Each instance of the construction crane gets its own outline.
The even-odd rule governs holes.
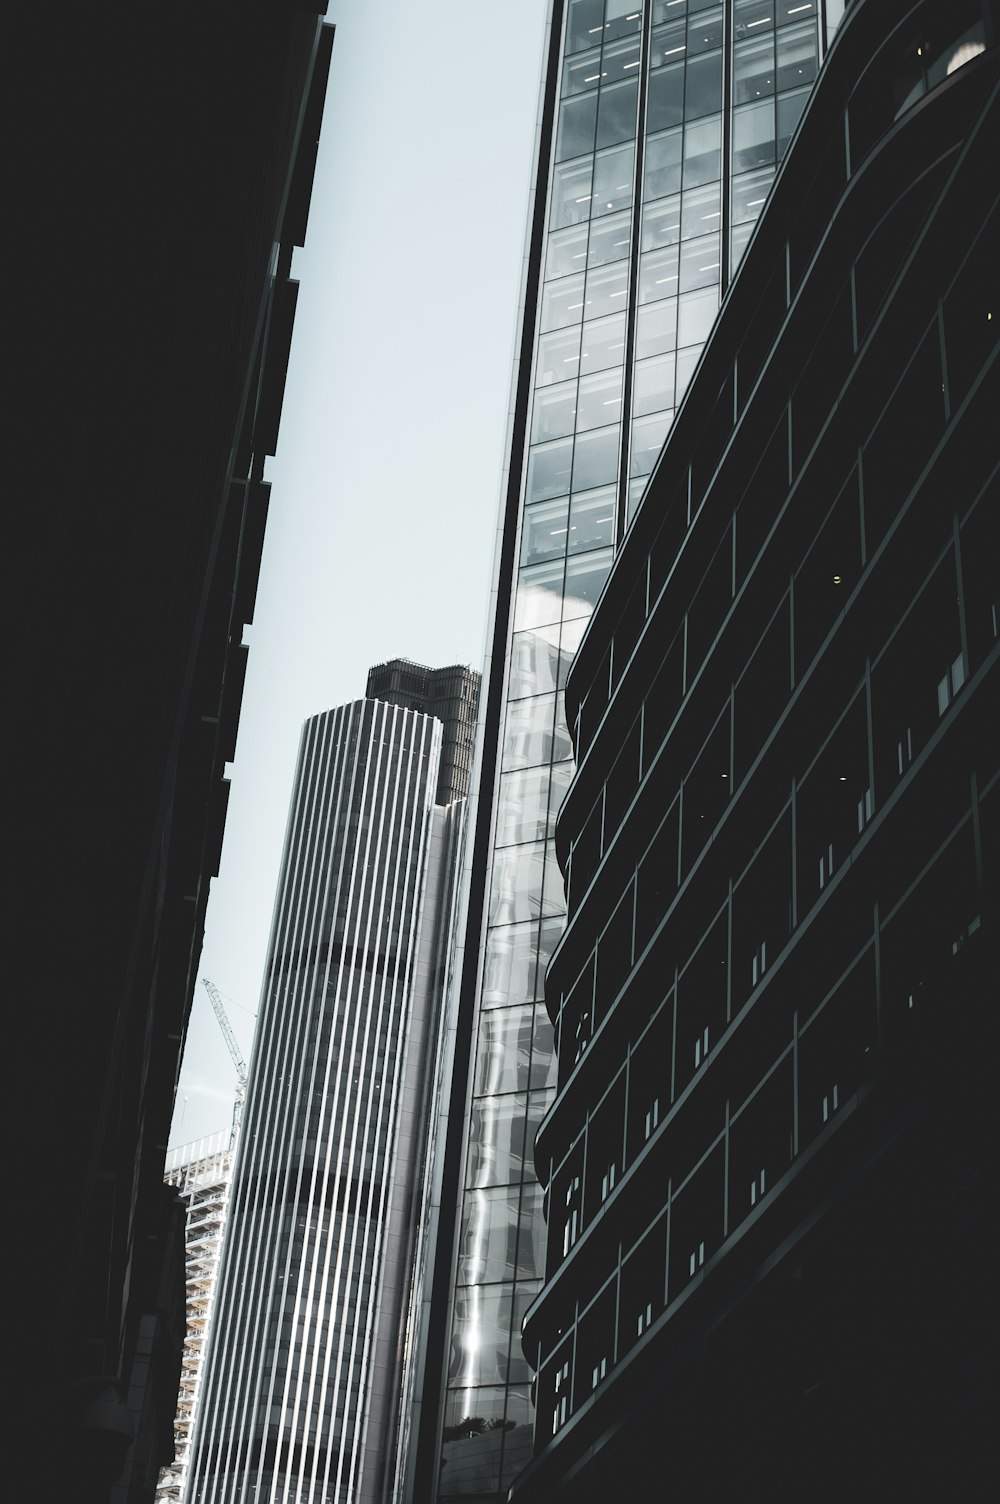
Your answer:
[[[240,1125],[248,1076],[246,1064],[224,1008],[221,996],[216,986],[206,977],[202,977],[202,982],[208,994],[238,1075],[230,1138],[230,1149],[234,1148]]]

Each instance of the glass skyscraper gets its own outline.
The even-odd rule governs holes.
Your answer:
[[[514,383],[506,490],[498,540],[497,607],[483,711],[484,737],[462,991],[470,1064],[468,1081],[457,1081],[452,1107],[464,1141],[450,1146],[455,1222],[450,1291],[438,1314],[449,1339],[441,1354],[443,1413],[435,1437],[425,1432],[422,1479],[426,1496],[452,1499],[503,1493],[531,1454],[532,1376],[520,1349],[520,1319],[540,1287],[545,1236],[531,1144],[555,1088],[552,1030],[541,999],[546,964],[564,928],[565,896],[552,842],[556,814],[572,773],[572,745],[563,716],[562,691],[569,665],[768,193],[844,5],[813,0],[567,0],[554,0],[539,125],[536,189],[525,260],[524,319]]]
[[[389,1486],[398,1409],[398,1363],[418,1200],[414,1181],[424,1154],[427,1058],[433,1060],[451,918],[464,776],[454,757],[442,768],[443,727],[410,693],[406,704],[364,699],[311,718],[303,728],[220,1276],[217,1308],[185,1497],[203,1504],[351,1504],[375,1499]],[[457,744],[474,721],[478,675],[462,668],[430,675],[428,691],[447,698]]]

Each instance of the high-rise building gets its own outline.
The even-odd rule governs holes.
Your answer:
[[[570,907],[568,926],[548,969],[545,1001],[557,1036],[558,1088],[534,1147],[548,1215],[545,1286],[525,1319],[524,1342],[536,1385],[535,1458],[514,1487],[514,1500],[595,1504],[609,1497],[690,1499],[989,1498],[995,1479],[997,1296],[991,1198],[1000,954],[1000,534],[997,145],[1000,140],[1000,9],[990,0],[857,0],[847,13],[570,673],[565,701],[578,764],[555,837]]]
[[[156,1491],[157,1504],[173,1504],[183,1498],[193,1426],[204,1369],[206,1346],[212,1317],[222,1243],[227,1212],[233,1160],[233,1141],[228,1131],[189,1145],[180,1146],[169,1154],[164,1182],[175,1190],[185,1209],[185,1303],[186,1325],[174,1435],[174,1460],[162,1469]]]
[[[556,1088],[551,1026],[541,999],[546,964],[563,930],[566,903],[552,839],[556,814],[571,779],[573,750],[562,707],[566,673],[753,228],[844,6],[834,0],[553,0],[540,107],[535,185],[524,265],[523,322],[515,374],[496,579],[497,606],[483,706],[483,736],[456,1058],[449,1141],[442,1146],[450,1205],[443,1209],[441,1256],[450,1271],[439,1280],[429,1339],[428,1372],[440,1375],[437,1415],[426,1402],[419,1435],[414,1499],[471,1497],[502,1494],[530,1455],[533,1408],[530,1368],[521,1351],[520,1326],[543,1275],[544,1223],[530,1146]]]
[[[467,669],[434,672],[405,664],[415,683],[395,686],[405,704],[367,698],[311,718],[303,729],[233,1187],[219,1293],[186,1497],[195,1504],[222,1504],[266,1497],[280,1504],[358,1504],[379,1499],[391,1485],[399,1411],[399,1386],[427,1131],[428,1084],[442,1015],[465,787],[454,758],[442,768],[442,743],[460,744],[465,724],[475,722],[478,675]],[[446,729],[424,706],[450,701],[455,723]]]
[[[304,244],[332,47],[325,0],[177,0],[154,6],[111,0],[98,6],[7,5],[0,16],[9,117],[24,148],[8,154],[3,195],[12,225],[3,351],[8,372],[3,473],[16,505],[3,546],[5,626],[4,836],[10,1009],[7,1110],[32,1147],[8,1165],[7,1193],[31,1239],[6,1316],[7,1341],[18,1362],[5,1419],[14,1444],[9,1483],[23,1503],[151,1504],[160,1468],[170,1458],[184,1327],[184,1214],[163,1167],[211,880],[218,868],[248,649],[270,492],[263,468],[277,446],[298,289],[290,270],[295,247]]]

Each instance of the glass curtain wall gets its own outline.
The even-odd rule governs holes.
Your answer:
[[[573,769],[561,695],[566,673],[607,575],[617,541],[643,490],[817,72],[825,17],[817,0],[644,0],[568,0],[565,8],[532,383],[529,440],[520,504],[520,554],[508,633],[505,694],[494,824],[450,1350],[439,1498],[505,1490],[530,1455],[531,1376],[519,1346],[521,1317],[540,1287],[546,1237],[531,1156],[534,1133],[552,1098],[556,1076],[552,1032],[542,1001],[545,967],[564,925],[564,894],[552,842],[555,817]]]

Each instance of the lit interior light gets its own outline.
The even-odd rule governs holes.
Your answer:
[[[617,397],[612,399],[608,399],[603,402],[603,405],[614,405],[621,402],[621,398]]]
[[[655,285],[660,285],[667,282],[676,281],[678,276],[672,275],[660,279],[656,279]]]
[[[584,82],[598,81],[601,76],[600,72],[599,74],[585,76]]]
[[[629,244],[628,238],[622,240],[612,243],[616,247]]]
[[[670,49],[666,49],[663,54],[664,57],[676,54],[685,50],[685,44],[680,45]]]
[[[992,319],[992,312],[988,312],[987,315],[987,321],[991,321]]]
[[[720,263],[717,262],[700,266],[699,270],[719,269]]]
[[[756,207],[761,205],[765,202],[765,198],[762,198],[748,202],[748,207]]]
[[[582,203],[587,202],[592,198],[592,194],[589,194],[576,198],[574,202],[578,203]]]
[[[720,776],[724,779],[728,779],[728,775],[725,771]]]
[[[790,15],[805,11],[812,10],[812,3],[795,6],[789,9],[787,13]]]
[[[848,781],[847,780],[846,775],[840,775],[839,781],[844,782]]]
[[[923,55],[923,51],[922,47],[918,47],[917,52],[918,57]]]
[[[706,221],[715,218],[720,217],[721,211],[714,211],[710,213],[701,216],[702,220]]]
[[[638,61],[631,62],[624,65],[623,71],[630,68],[634,68],[639,66],[639,62]]]
[[[575,310],[584,306],[584,304],[581,300],[581,302],[571,305],[567,305],[567,311]]]
[[[838,574],[833,575],[833,583],[838,585],[842,582],[842,577]]]
[[[764,24],[770,24],[770,17],[766,17],[761,19],[747,23],[747,29]]]

